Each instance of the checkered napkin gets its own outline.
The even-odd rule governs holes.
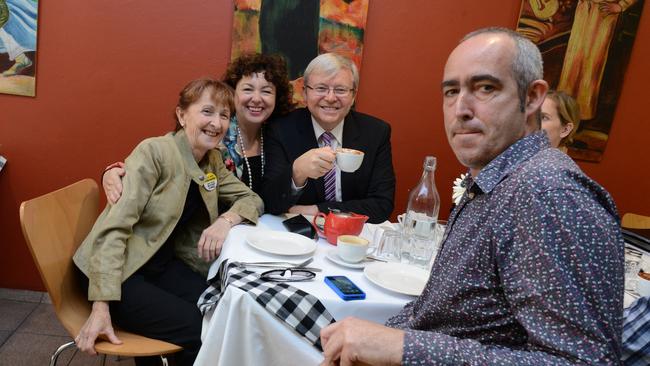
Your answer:
[[[253,297],[257,302],[281,320],[285,322],[301,335],[308,339],[317,349],[322,350],[319,333],[322,328],[336,321],[316,297],[285,283],[278,283],[261,280],[258,274],[238,267],[235,263],[230,263],[226,260],[221,263],[217,273],[214,277],[208,280],[209,286],[200,297],[197,305],[204,315],[215,307],[228,285],[235,286],[243,290]]]

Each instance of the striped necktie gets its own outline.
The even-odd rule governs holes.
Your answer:
[[[325,197],[326,201],[331,202],[336,201],[336,169],[335,167],[329,171],[324,177],[325,193]],[[323,147],[326,146],[331,146],[332,141],[334,137],[330,132],[326,131],[320,137],[321,142]]]

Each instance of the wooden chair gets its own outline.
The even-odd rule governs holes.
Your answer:
[[[72,258],[77,248],[89,232],[98,216],[99,195],[97,184],[91,179],[85,179],[69,186],[22,203],[20,207],[20,220],[24,236],[43,281],[51,298],[57,317],[72,338],[76,337],[91,312],[91,305],[87,299],[86,293],[78,283],[76,271]],[[165,355],[183,350],[180,346],[116,329],[116,335],[124,344],[115,345],[106,340],[97,340],[95,348],[98,353],[105,355],[134,356],[161,356],[164,365],[168,365]],[[50,366],[54,366],[60,353],[66,349],[75,346],[74,341],[60,346],[51,357]]]
[[[645,216],[632,213],[627,213],[622,216],[621,226],[625,228],[638,229],[650,229],[650,216]]]

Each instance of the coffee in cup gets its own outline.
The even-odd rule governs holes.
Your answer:
[[[357,263],[361,261],[366,257],[369,245],[369,241],[361,237],[353,235],[340,235],[337,239],[337,249],[339,257],[343,260],[350,263]]]
[[[336,153],[336,162],[341,171],[346,172],[353,172],[357,170],[361,165],[364,157],[364,153],[358,150],[346,148],[337,148]]]

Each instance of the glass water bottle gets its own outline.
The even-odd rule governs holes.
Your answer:
[[[404,224],[404,232],[406,240],[401,256],[408,262],[428,269],[428,267],[433,255],[436,251],[436,227],[440,205],[440,200],[435,183],[435,178],[436,158],[432,156],[427,156],[424,161],[422,177],[417,185],[410,192]]]

